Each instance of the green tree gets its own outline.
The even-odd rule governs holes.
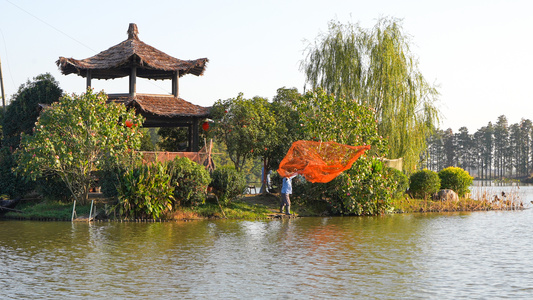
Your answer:
[[[494,128],[491,121],[488,125],[483,127],[479,129],[474,133],[474,137],[476,149],[478,160],[478,168],[480,171],[479,176],[483,179],[492,179],[492,171],[494,143]]]
[[[412,170],[418,161],[420,155],[426,148],[426,139],[434,128],[440,114],[434,104],[438,95],[437,89],[429,84],[418,69],[418,62],[410,50],[410,40],[402,30],[400,20],[381,18],[375,27],[369,30],[350,23],[346,25],[331,21],[328,32],[319,36],[314,45],[309,45],[306,58],[302,65],[307,81],[313,88],[322,87],[326,92],[341,97],[345,96],[349,99],[356,99],[361,103],[374,108],[379,122],[379,132],[388,139],[390,158],[404,157],[404,164],[407,170]]]
[[[3,136],[2,146],[10,148],[12,152],[19,146],[21,134],[31,134],[39,115],[39,105],[48,105],[59,100],[63,93],[57,82],[51,74],[47,73],[36,76],[33,80],[26,83],[20,86],[11,103],[6,108],[6,113],[4,121]]]
[[[133,110],[126,110],[125,106],[112,103],[106,104],[107,96],[102,92],[95,94],[90,88],[85,94],[79,95],[65,96],[42,112],[35,127],[33,135],[22,135],[22,141],[18,152],[18,165],[17,172],[26,177],[34,180],[39,177],[50,174],[59,176],[66,185],[76,201],[83,202],[87,200],[89,190],[94,181],[94,172],[101,169],[105,166],[110,168],[114,165],[126,165],[137,157],[134,150],[139,148],[141,135],[139,128],[142,123],[142,117],[136,116]]]
[[[444,150],[446,158],[445,163],[445,167],[455,166],[457,165],[456,158],[456,143],[455,136],[451,128],[450,128],[445,131],[444,132],[443,141],[444,139]]]
[[[517,142],[519,146],[520,152],[519,166],[518,170],[520,170],[520,175],[524,176],[528,174],[529,170],[531,170],[531,158],[530,160],[531,152],[531,134],[533,131],[533,123],[528,119],[522,119],[520,122],[520,137]]]
[[[295,102],[295,106],[300,115],[300,126],[305,132],[305,136],[310,139],[320,141],[334,141],[342,144],[355,145],[372,145],[371,152],[377,156],[385,156],[387,153],[387,145],[385,140],[378,133],[376,123],[376,115],[374,109],[360,104],[356,101],[343,97],[336,97],[321,89],[308,92],[302,97]]]
[[[258,97],[251,99],[245,99],[241,93],[236,98],[232,98],[225,100],[218,100],[212,107],[211,114],[215,122],[213,130],[215,137],[226,145],[229,156],[236,170],[241,171],[247,161],[256,157],[263,157],[269,153],[269,149],[277,144],[275,137],[275,132],[271,129],[276,126],[276,121],[270,110],[268,101],[264,98]]]
[[[468,128],[463,126],[459,128],[459,132],[455,134],[455,136],[457,143],[457,151],[456,149],[459,164],[463,169],[471,171],[474,164],[473,160],[472,151],[472,136],[468,132]]]
[[[496,171],[496,176],[500,179],[506,176],[506,172],[508,164],[509,138],[509,128],[507,119],[504,115],[500,115],[494,127],[494,163]]]
[[[188,132],[187,128],[183,127],[161,127],[157,132],[160,138],[158,145],[161,149],[165,151],[176,152],[187,151],[188,143]]]
[[[269,128],[272,140],[269,146],[263,154],[263,168],[267,174],[270,170],[277,170],[281,161],[284,157],[294,141],[304,139],[304,132],[299,122],[300,118],[298,112],[295,108],[295,104],[302,96],[296,88],[278,88],[277,92],[269,106],[272,114],[275,119],[275,123],[272,128]],[[266,192],[266,178],[263,179],[261,191]]]
[[[344,144],[353,145],[371,145],[370,151],[364,156],[358,159],[351,168],[330,182],[323,184],[318,183],[314,184],[306,182],[293,197],[302,199],[303,202],[308,203],[319,200],[326,202],[331,212],[338,214],[352,214],[363,215],[385,213],[390,207],[390,202],[392,194],[392,176],[380,160],[387,155],[387,142],[379,135],[376,121],[376,117],[374,109],[364,106],[353,100],[343,97],[335,97],[321,89],[308,92],[295,102],[295,107],[300,115],[299,122],[305,136],[318,141],[333,141]]]

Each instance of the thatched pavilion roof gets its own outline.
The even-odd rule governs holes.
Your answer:
[[[202,75],[205,70],[208,59],[204,58],[193,60],[181,60],[173,57],[141,41],[138,37],[138,32],[136,24],[130,24],[128,31],[128,39],[114,46],[91,57],[85,59],[79,60],[72,58],[61,57],[56,62],[62,73],[66,75],[74,73],[85,78],[89,69],[92,78],[97,79],[111,79],[125,77],[130,75],[132,65],[137,65],[137,77],[152,79],[172,79],[173,73],[178,71],[178,76],[180,77],[186,74]]]
[[[110,101],[119,102],[137,109],[141,112],[148,112],[156,115],[168,117],[185,117],[189,116],[202,117],[207,117],[209,114],[210,108],[193,104],[181,98],[174,97],[173,95],[145,94],[136,94],[133,98],[128,94],[109,94],[108,96]]]
[[[145,94],[137,94],[133,97],[128,94],[109,94],[108,96],[110,101],[122,103],[129,107],[135,108],[137,112],[141,114],[146,118],[144,127],[159,127],[170,126],[179,123],[183,124],[187,123],[189,118],[204,118],[209,116],[210,111],[210,107],[205,107],[193,104],[183,99],[175,97],[171,95]]]

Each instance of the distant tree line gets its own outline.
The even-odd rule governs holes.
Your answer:
[[[421,166],[431,170],[438,171],[450,166],[460,167],[466,170],[476,178],[483,179],[526,178],[533,172],[533,122],[528,119],[523,119],[518,123],[509,125],[506,117],[502,114],[494,125],[491,121],[471,135],[466,127],[461,127],[457,133],[453,133],[452,129],[438,130],[427,140],[428,146],[426,151],[421,158]]]

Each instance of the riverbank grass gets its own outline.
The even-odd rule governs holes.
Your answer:
[[[17,211],[9,212],[4,217],[12,219],[35,220],[59,220],[70,221],[72,218],[73,203],[66,203],[58,201],[42,200],[37,201],[21,201],[16,208]],[[88,216],[90,212],[90,203],[88,204],[80,205],[76,205],[76,215],[80,216],[84,215]]]
[[[392,205],[394,208],[394,212],[399,213],[426,212],[444,212],[467,211],[509,210],[519,210],[524,209],[524,205],[516,193],[511,193],[504,197],[484,192],[477,195],[474,195],[476,199],[469,197],[461,198],[457,201],[450,200],[444,201],[435,201],[428,199],[415,199],[408,197],[400,199],[392,199]]]
[[[219,206],[213,198],[196,207],[181,207],[172,212],[168,212],[162,216],[162,220],[173,220],[220,219],[224,218],[231,219],[263,219],[271,217],[273,211],[272,207],[267,207],[278,202],[271,199],[267,196],[258,195],[254,196],[247,195],[238,200],[236,200],[225,206]],[[16,206],[16,211],[6,213],[5,218],[11,219],[30,220],[45,220],[68,221],[72,219],[73,202],[65,203],[58,201],[40,199],[32,201],[23,201]],[[112,201],[107,199],[95,199],[93,210],[93,216],[96,215],[97,219],[110,220],[118,219],[109,208],[112,206]],[[76,204],[76,216],[81,219],[87,219],[90,212],[91,206],[90,202],[87,204]]]

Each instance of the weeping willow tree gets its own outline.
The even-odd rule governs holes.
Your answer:
[[[401,22],[393,18],[380,18],[373,29],[365,29],[356,24],[344,24],[334,21],[329,22],[329,32],[319,35],[314,44],[310,44],[306,51],[306,58],[300,65],[306,76],[307,83],[314,89],[320,87],[329,93],[354,99],[361,104],[368,105],[376,111],[379,133],[388,139],[389,149],[389,158],[403,158],[405,170],[411,172],[418,162],[420,153],[425,150],[426,140],[438,121],[439,113],[435,105],[438,95],[436,88],[429,84],[418,69],[418,62],[410,50],[410,41],[408,36],[402,32]]]

